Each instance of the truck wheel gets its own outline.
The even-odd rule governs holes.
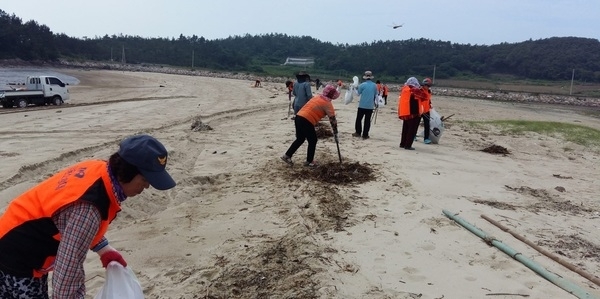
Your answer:
[[[26,99],[21,99],[17,100],[17,106],[20,108],[25,108],[29,105],[28,104]]]
[[[58,106],[62,105],[63,101],[62,100],[59,96],[55,96],[53,99],[53,104],[57,106]]]

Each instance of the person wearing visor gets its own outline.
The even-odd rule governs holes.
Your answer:
[[[85,298],[85,280],[84,263],[88,249],[98,253],[103,267],[114,261],[126,267],[127,263],[119,252],[111,246],[104,236],[110,223],[115,219],[123,201],[141,193],[150,186],[162,191],[175,187],[176,183],[166,170],[168,154],[164,146],[151,135],[136,135],[122,140],[118,151],[112,154],[108,161],[100,160],[87,160],[73,165],[53,175],[11,201],[0,218],[0,298],[6,299],[19,298],[49,298],[48,289],[48,273],[52,270],[52,298]]]

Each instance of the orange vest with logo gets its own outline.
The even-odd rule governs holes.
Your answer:
[[[19,196],[10,203],[5,212],[0,218],[0,271],[19,277],[40,277],[52,270],[61,236],[52,219],[53,214],[62,208],[72,203],[86,201],[97,207],[101,215],[101,224],[92,242],[89,246],[91,248],[99,242],[107,231],[109,223],[113,220],[121,209],[115,194],[108,172],[107,161],[91,160],[79,163],[61,171]]]
[[[315,125],[326,115],[330,117],[335,116],[335,111],[333,105],[329,100],[323,99],[321,95],[316,95],[305,104],[300,110],[297,114],[308,120],[311,124]]]

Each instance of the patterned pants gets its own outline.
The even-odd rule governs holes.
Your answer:
[[[46,275],[40,278],[34,278],[30,277],[22,278],[13,276],[0,271],[0,298],[5,299],[48,299],[48,284],[47,280],[48,276]]]

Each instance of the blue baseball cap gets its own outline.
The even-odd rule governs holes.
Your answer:
[[[165,190],[175,187],[176,183],[168,173],[165,168],[166,167],[168,154],[166,148],[157,140],[153,137],[148,135],[137,135],[125,139],[120,143],[120,147],[118,153],[126,162],[135,166],[154,189]]]

